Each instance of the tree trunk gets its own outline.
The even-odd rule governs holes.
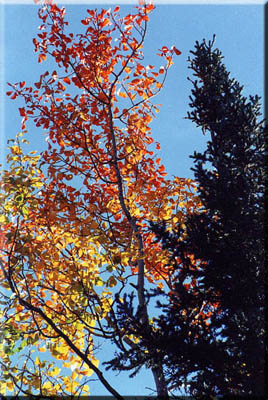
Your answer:
[[[113,116],[110,104],[108,109],[110,124],[110,130],[112,138],[113,156],[113,163],[116,173],[117,179],[118,193],[120,204],[125,215],[131,227],[134,234],[135,234],[139,244],[138,278],[137,283],[137,289],[138,301],[142,316],[141,321],[144,325],[145,329],[149,331],[150,327],[147,307],[146,306],[144,291],[144,258],[143,260],[144,252],[144,248],[142,235],[139,233],[139,229],[136,223],[135,218],[132,217],[128,208],[125,202],[123,188],[123,182],[120,171],[118,163],[117,148],[116,140],[114,132],[113,123]],[[162,399],[168,399],[168,395],[167,386],[164,377],[162,366],[158,366],[152,369],[152,370],[158,396]]]

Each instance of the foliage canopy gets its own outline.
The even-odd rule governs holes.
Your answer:
[[[158,153],[161,144],[154,142],[149,125],[159,110],[152,100],[162,89],[174,56],[181,54],[176,47],[163,47],[157,52],[164,66],[144,65],[142,49],[153,5],[142,2],[132,14],[122,17],[118,6],[110,10],[87,10],[79,35],[69,32],[64,9],[47,0],[39,9],[40,31],[33,41],[39,64],[51,59],[55,66],[41,75],[38,81],[28,87],[25,81],[12,84],[7,94],[12,99],[21,98],[25,104],[19,111],[22,121],[21,131],[14,140],[9,141],[8,168],[2,172],[0,278],[3,289],[1,313],[4,339],[0,346],[1,364],[4,371],[0,390],[37,397],[56,396],[72,397],[89,393],[90,376],[94,373],[111,395],[118,399],[123,398],[106,379],[97,359],[98,344],[108,340],[119,349],[113,360],[105,361],[109,369],[130,371],[133,377],[143,365],[152,370],[158,397],[168,398],[169,392],[184,385],[191,395],[261,394],[263,371],[262,357],[264,344],[263,313],[263,251],[264,131],[260,118],[259,96],[246,99],[238,82],[230,78],[219,51],[213,49],[214,42],[197,42],[189,62],[195,76],[188,118],[211,135],[205,152],[193,154],[195,181],[178,177],[168,178]],[[47,147],[40,155],[25,151],[29,121],[46,134]],[[147,306],[156,300],[160,310]],[[14,354],[20,355],[20,363],[14,362]]]
[[[162,88],[174,56],[180,54],[179,49],[163,46],[157,53],[165,65],[159,68],[144,65],[142,50],[152,5],[139,5],[134,13],[121,18],[119,6],[111,10],[88,10],[82,22],[83,32],[75,35],[69,31],[64,8],[47,1],[39,9],[40,31],[33,41],[39,64],[50,58],[54,63],[55,69],[42,73],[39,80],[29,87],[24,81],[10,85],[11,90],[7,94],[12,99],[23,98],[25,106],[18,109],[22,119],[21,132],[10,146],[8,157],[9,169],[2,172],[1,233],[2,242],[1,259],[1,284],[6,290],[2,314],[6,339],[1,345],[2,364],[6,380],[2,383],[1,391],[8,389],[22,394],[45,395],[78,395],[89,391],[86,384],[93,371],[111,394],[118,398],[122,398],[105,378],[99,367],[95,356],[97,340],[116,340],[131,348],[139,341],[139,336],[128,333],[128,323],[119,323],[114,316],[116,299],[122,299],[122,293],[134,285],[141,323],[146,329],[152,329],[153,323],[148,313],[144,285],[159,287],[169,286],[170,271],[165,262],[165,253],[155,241],[148,222],[165,220],[171,229],[197,207],[200,201],[194,194],[194,185],[191,180],[182,178],[166,179],[165,169],[157,155],[160,145],[154,142],[149,125],[159,109],[151,101]],[[24,148],[27,124],[31,121],[46,134],[47,148],[39,155],[25,153]],[[158,395],[166,394],[167,390],[161,366],[152,367]],[[40,361],[39,352],[49,353],[56,362]],[[19,365],[14,364],[11,356],[18,351],[23,359]]]

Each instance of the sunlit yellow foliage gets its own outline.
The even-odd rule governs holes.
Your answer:
[[[136,13],[122,18],[118,16],[119,6],[112,12],[103,10],[99,13],[88,9],[89,15],[81,24],[91,27],[75,41],[72,35],[62,32],[65,23],[64,9],[50,3],[39,9],[39,16],[42,22],[42,32],[34,42],[39,62],[44,62],[49,52],[62,71],[45,72],[32,87],[26,87],[25,81],[12,86],[14,91],[8,93],[12,99],[19,97],[25,100],[25,108],[19,108],[22,119],[22,131],[12,143],[7,157],[8,169],[2,172],[1,187],[1,264],[0,277],[7,301],[3,306],[3,327],[6,337],[0,348],[5,380],[1,382],[1,393],[8,391],[18,393],[68,396],[88,392],[87,379],[95,372],[106,388],[110,390],[98,366],[96,355],[98,339],[108,340],[126,333],[119,331],[111,319],[114,308],[115,294],[128,289],[133,280],[143,278],[150,285],[168,288],[172,271],[167,254],[156,241],[149,225],[150,221],[165,222],[169,231],[179,224],[183,225],[186,215],[194,212],[200,206],[192,180],[181,178],[167,179],[165,169],[157,155],[159,144],[154,144],[149,125],[159,110],[150,101],[161,89],[174,54],[181,54],[176,48],[162,50],[160,55],[167,64],[158,74],[151,65],[147,69],[140,63],[148,16],[154,7],[150,4],[138,7]],[[25,148],[27,142],[24,138],[27,121],[32,116],[36,125],[47,132],[48,148],[39,156],[34,152],[26,153]],[[145,285],[138,281],[137,291],[141,300]],[[20,353],[20,363],[15,367],[13,363],[13,354]],[[129,343],[138,343],[140,338],[128,334]],[[68,86],[80,94],[72,97],[68,92]],[[112,36],[119,35],[117,45],[112,44]],[[74,69],[72,57],[79,59]],[[140,300],[139,306],[145,309],[144,301]]]

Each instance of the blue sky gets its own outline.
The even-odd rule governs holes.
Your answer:
[[[187,113],[191,84],[187,79],[190,73],[187,60],[190,51],[194,46],[196,40],[209,39],[216,33],[216,46],[223,52],[225,64],[231,75],[244,85],[245,96],[258,94],[263,96],[264,86],[263,80],[264,74],[264,7],[260,2],[255,4],[235,4],[221,5],[214,2],[207,4],[158,4],[156,9],[151,15],[144,51],[146,64],[161,65],[161,60],[155,55],[159,47],[175,45],[182,52],[170,70],[164,89],[154,102],[162,104],[158,117],[151,125],[154,139],[160,142],[162,159],[169,175],[175,175],[183,177],[193,177],[190,169],[192,162],[189,157],[194,151],[204,148],[206,139],[192,123],[184,119]],[[17,110],[21,105],[19,101],[12,101],[4,98],[4,93],[7,89],[6,82],[13,83],[24,80],[30,85],[37,81],[40,74],[50,68],[46,63],[38,64],[36,55],[33,51],[32,39],[37,33],[39,22],[37,15],[37,7],[29,4],[15,4],[9,5],[7,1],[1,8],[1,19],[4,24],[1,41],[1,63],[2,67],[1,76],[2,111],[1,118],[1,153],[2,161],[7,139],[14,137],[20,129],[21,118]],[[118,376],[109,372],[106,377],[115,388],[123,395],[143,395],[152,393],[144,387],[154,387],[150,372],[145,372],[130,380],[126,373]],[[86,14],[86,8],[102,7],[107,8],[111,6],[97,2],[93,4],[67,4],[67,18],[70,22],[73,32],[78,33],[81,26],[79,22]],[[42,150],[45,145],[45,138],[39,130],[33,128],[29,134],[32,150]],[[90,392],[94,395],[106,395],[106,390],[97,382],[92,382]],[[134,6],[121,4],[121,14],[129,13]],[[104,348],[106,353],[110,350],[107,344]]]
[[[188,68],[187,58],[196,40],[211,39],[214,33],[216,34],[216,46],[222,51],[227,68],[231,73],[245,88],[245,94],[263,94],[263,5],[196,5],[165,5],[159,4],[151,16],[144,48],[145,58],[145,63],[160,65],[161,60],[156,55],[157,49],[163,45],[174,45],[182,51],[182,55],[175,58],[175,63],[170,70],[163,92],[154,100],[162,105],[158,118],[151,124],[154,138],[160,142],[162,148],[161,155],[169,175],[191,176],[191,160],[188,156],[197,148],[204,145],[205,139],[190,121],[184,120],[188,107],[188,100],[191,88],[190,82],[186,79],[190,72]],[[2,9],[5,24],[3,60],[4,68],[4,82],[16,82],[23,79],[28,83],[36,82],[39,75],[49,67],[46,63],[38,64],[36,55],[33,51],[32,39],[36,33],[39,22],[37,17],[36,6],[28,5],[6,5]],[[19,102],[5,99],[4,126],[2,133],[1,143],[6,143],[6,139],[13,137],[20,128],[20,117],[17,110]],[[67,17],[70,21],[73,31],[80,31],[80,22],[88,5],[69,5],[67,7]],[[42,150],[44,138],[37,130],[31,130],[33,147]],[[132,5],[121,5],[122,14],[131,10]],[[95,4],[89,4],[93,9]]]

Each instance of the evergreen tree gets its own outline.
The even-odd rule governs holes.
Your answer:
[[[202,209],[188,217],[185,226],[178,224],[176,231],[169,231],[164,224],[151,223],[151,228],[170,256],[169,267],[173,267],[169,292],[155,290],[147,294],[147,302],[156,297],[158,306],[161,310],[159,317],[154,320],[155,324],[148,332],[140,321],[139,310],[135,311],[131,295],[118,302],[117,327],[139,338],[139,343],[127,350],[122,342],[117,342],[119,351],[115,358],[108,363],[109,368],[116,370],[132,370],[134,375],[143,365],[154,368],[161,365],[166,383],[170,390],[183,388],[194,397],[222,395],[263,395],[264,391],[264,206],[264,158],[265,134],[263,123],[259,119],[261,114],[258,96],[246,98],[242,94],[243,88],[235,79],[231,79],[222,61],[223,57],[220,51],[213,48],[215,38],[211,41],[197,42],[188,63],[195,77],[190,103],[192,110],[186,117],[211,136],[203,153],[194,152],[194,172],[202,205]]]
[[[195,152],[193,157],[195,165],[193,169],[198,186],[199,195],[203,205],[203,211],[188,218],[186,226],[187,236],[183,241],[181,227],[175,232],[169,233],[162,227],[154,225],[152,228],[162,242],[163,247],[170,249],[171,259],[180,259],[188,268],[185,278],[196,279],[196,300],[205,307],[215,306],[208,323],[209,329],[200,334],[188,349],[191,357],[186,370],[192,372],[189,388],[192,395],[264,395],[264,211],[264,166],[265,132],[262,122],[258,121],[261,114],[258,96],[246,98],[242,94],[243,88],[235,79],[231,79],[222,61],[223,56],[218,49],[213,49],[214,40],[209,42],[196,43],[195,50],[191,51],[190,68],[194,73],[193,89],[190,98],[192,111],[188,113],[188,118],[201,128],[204,134],[210,134],[206,150],[202,153]],[[175,344],[177,330],[181,323],[177,308],[172,304],[160,318],[163,330],[169,333]],[[175,383],[181,373],[181,358],[171,349],[167,365],[169,372]],[[199,270],[190,269],[191,259],[184,256],[191,253],[200,261]],[[181,269],[177,268],[173,278],[175,286],[180,281]],[[181,284],[177,289],[177,299],[182,299]]]

